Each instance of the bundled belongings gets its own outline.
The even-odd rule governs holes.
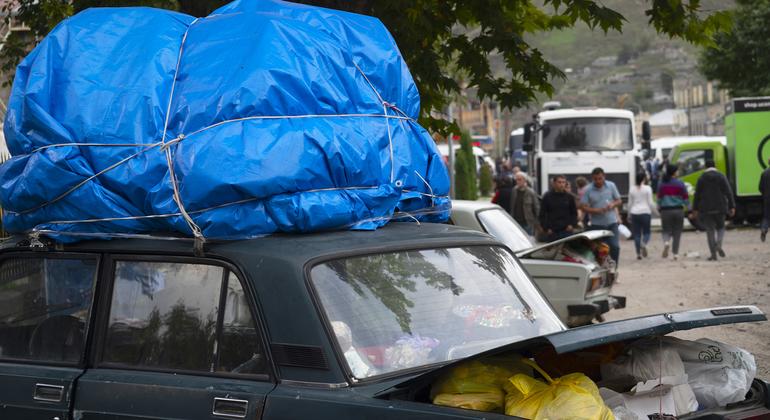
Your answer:
[[[449,213],[448,175],[431,137],[416,121],[420,108],[418,91],[392,38],[380,21],[371,17],[273,0],[238,0],[201,19],[174,12],[148,8],[91,8],[69,19],[56,27],[18,67],[5,123],[5,136],[13,158],[0,167],[0,201],[5,212],[4,225],[12,233],[34,230],[90,236],[170,231],[202,238],[242,238],[275,232],[303,232],[342,228],[375,229],[396,216],[443,222]]]
[[[533,367],[548,383],[543,382],[525,374],[517,374],[509,379],[512,386],[507,388],[505,414],[529,419],[542,420],[565,418],[576,420],[614,420],[612,413],[603,401],[596,384],[592,380],[582,373],[573,373],[553,379],[531,360],[524,360],[525,363]]]
[[[602,384],[616,389],[601,388],[601,395],[611,408],[623,407],[643,418],[662,410],[664,414],[680,416],[697,410],[723,407],[730,403],[743,401],[751,387],[756,371],[754,357],[746,351],[733,346],[708,339],[701,339],[694,341],[683,340],[672,337],[661,337],[654,339],[643,339],[630,344],[625,355],[619,357],[612,362],[601,365]],[[638,382],[628,393],[619,394],[623,381]]]

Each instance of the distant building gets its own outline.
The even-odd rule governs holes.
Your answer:
[[[725,106],[730,99],[728,92],[723,89],[719,89],[711,82],[699,82],[687,79],[676,79],[674,83],[674,101],[676,106],[687,111],[688,119],[688,131],[683,134],[692,135],[724,135],[724,114]]]
[[[684,109],[666,109],[650,116],[649,120],[651,131],[651,137],[654,138],[687,135],[688,126],[687,113]]]
[[[596,59],[592,62],[592,67],[610,67],[615,66],[615,65],[617,61],[617,56],[613,55],[611,56],[606,56],[600,57]]]

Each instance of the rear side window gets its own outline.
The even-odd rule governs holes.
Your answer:
[[[104,362],[150,368],[213,372],[254,373],[265,373],[264,352],[239,278],[222,266],[171,262],[119,261],[116,264],[105,350],[102,358]]]
[[[97,259],[10,258],[0,262],[0,358],[71,363],[77,363],[82,357],[97,271]]]

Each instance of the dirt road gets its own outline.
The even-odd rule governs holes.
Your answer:
[[[705,261],[709,254],[705,234],[701,232],[684,232],[678,261],[661,259],[662,240],[659,232],[653,232],[649,258],[637,261],[632,241],[621,241],[620,283],[613,288],[613,294],[627,296],[627,309],[610,311],[609,320],[633,317],[642,315],[728,305],[755,305],[770,315],[770,242],[761,243],[757,229],[728,230],[723,248],[728,256],[716,262]],[[693,339],[706,337],[738,346],[754,354],[758,367],[758,376],[770,381],[770,322],[764,322],[704,328],[674,333],[678,338]]]

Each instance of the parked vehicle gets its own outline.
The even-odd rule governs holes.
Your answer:
[[[679,165],[679,177],[692,193],[700,176],[705,171],[705,160],[714,160],[717,169],[729,178],[736,202],[736,212],[733,223],[740,224],[745,221],[756,223],[762,218],[762,198],[758,188],[759,179],[770,158],[770,97],[766,98],[743,98],[735,99],[731,102],[730,111],[725,118],[726,132],[726,144],[717,140],[706,140],[678,145],[671,151],[670,160]]]
[[[534,121],[524,126],[523,150],[528,152],[529,164],[529,173],[536,181],[533,186],[539,194],[544,194],[550,187],[550,180],[555,175],[564,175],[571,184],[579,176],[590,178],[590,171],[597,166],[603,168],[607,180],[614,182],[626,202],[629,188],[635,181],[636,173],[641,167],[641,152],[640,143],[636,139],[634,115],[631,111],[605,108],[592,108],[557,109],[551,108],[534,115]],[[643,141],[649,141],[649,128],[644,128],[643,133]]]
[[[754,307],[735,307],[725,311],[694,311],[646,317],[567,330],[506,245],[485,234],[442,224],[392,223],[377,231],[342,231],[312,234],[279,234],[251,240],[208,243],[202,254],[193,252],[192,241],[160,239],[124,239],[58,244],[15,238],[0,243],[0,419],[248,419],[422,419],[427,418],[502,419],[511,417],[429,404],[425,383],[453,362],[499,351],[549,349],[560,353],[672,331],[719,324],[765,320],[765,316]],[[725,409],[730,413],[751,409],[767,414],[767,384],[757,379],[745,402]]]
[[[726,138],[723,136],[677,136],[675,137],[663,137],[651,140],[650,145],[650,150],[645,153],[646,157],[656,159],[661,162],[668,157],[671,151],[676,146],[682,144],[698,143],[705,141],[717,141],[726,146]]]
[[[520,127],[515,129],[510,133],[508,151],[510,160],[514,165],[518,165],[522,171],[529,172],[528,161],[528,152],[523,150],[524,128]]]
[[[451,223],[460,226],[488,233],[508,246],[517,256],[534,281],[543,292],[562,321],[571,327],[589,324],[596,319],[602,320],[605,313],[612,309],[620,309],[626,306],[626,297],[611,295],[611,289],[617,275],[614,263],[600,264],[592,251],[600,243],[601,239],[612,235],[611,231],[587,231],[549,243],[536,245],[512,217],[498,205],[475,201],[453,200]]]

